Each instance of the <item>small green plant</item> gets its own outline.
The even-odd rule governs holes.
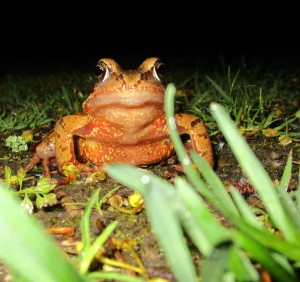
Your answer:
[[[21,202],[17,196],[13,196],[3,182],[0,182],[0,203],[1,207],[0,214],[0,227],[1,231],[0,238],[0,255],[1,261],[5,263],[10,270],[14,281],[30,281],[34,282],[41,281],[49,282],[66,281],[86,281],[76,269],[76,268],[67,261],[65,256],[50,236],[46,235],[35,217],[31,216],[26,212],[22,212],[20,209]]]
[[[8,136],[5,141],[5,145],[10,148],[11,148],[12,151],[15,152],[27,151],[28,150],[28,146],[25,139],[20,136],[12,135],[10,136]]]
[[[35,217],[31,216],[26,212],[22,213],[21,204],[20,199],[9,192],[9,187],[0,181],[0,227],[1,231],[0,236],[0,259],[9,269],[14,281],[47,282],[55,282],[59,281],[64,282],[86,282],[99,281],[96,279],[135,282],[141,282],[145,281],[144,279],[116,272],[94,271],[90,273],[89,268],[93,260],[103,245],[116,227],[118,222],[115,221],[108,225],[102,233],[98,237],[93,240],[90,236],[90,214],[99,195],[99,189],[95,191],[87,203],[85,211],[81,221],[82,247],[76,260],[68,260],[66,256],[49,235],[45,234],[43,228]]]
[[[177,131],[175,122],[173,101],[175,93],[175,87],[169,83],[166,92],[166,114],[171,138],[173,142],[178,156],[184,168],[188,181],[181,177],[177,176],[173,185],[157,176],[145,172],[129,165],[110,165],[106,167],[109,175],[121,183],[141,193],[144,199],[150,222],[172,270],[178,281],[261,281],[260,271],[265,270],[276,281],[299,281],[299,275],[300,253],[299,182],[298,189],[295,193],[288,193],[287,188],[291,176],[292,156],[289,156],[280,184],[274,184],[269,177],[261,164],[249,147],[224,108],[213,102],[210,107],[212,113],[237,159],[265,206],[272,228],[263,226],[257,218],[255,213],[235,188],[231,186],[229,195],[220,179],[205,161],[196,152],[191,152],[191,159],[184,149]],[[182,240],[185,233],[204,258],[200,269],[195,269],[189,246]],[[214,216],[205,201],[209,201],[214,206],[233,224],[234,228],[223,227]],[[193,167],[193,163],[197,165],[198,171]],[[282,236],[277,235],[278,231]]]
[[[51,179],[46,177],[40,178],[35,186],[27,187],[23,189],[23,183],[26,179],[26,174],[22,169],[18,170],[16,175],[12,175],[11,167],[5,166],[5,183],[9,188],[13,184],[19,184],[19,190],[17,191],[9,190],[12,194],[16,194],[23,198],[21,205],[27,212],[31,214],[34,208],[34,204],[32,200],[32,195],[35,199],[35,206],[39,209],[44,207],[51,206],[57,203],[56,193],[49,193],[57,186]]]

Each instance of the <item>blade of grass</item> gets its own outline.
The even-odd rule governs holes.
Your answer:
[[[256,157],[253,151],[249,147],[244,138],[240,134],[227,113],[223,107],[215,103],[211,103],[210,108],[212,113],[229,144],[238,161],[252,184],[255,188],[262,199],[273,221],[289,241],[296,243],[299,239],[300,233],[299,231],[292,222],[287,213],[282,206],[273,184],[263,166]]]
[[[299,219],[300,207],[296,205],[294,201],[292,198],[291,194],[286,191],[281,189],[281,187],[275,186],[275,188],[280,198],[281,204],[282,206],[286,211],[294,225],[300,230],[300,224]]]
[[[222,278],[224,278],[224,274],[226,271],[229,251],[227,246],[226,246],[215,249],[214,248],[214,252],[208,257],[203,261],[201,268],[201,275],[202,281],[208,282],[225,281],[227,281]]]
[[[248,255],[256,261],[260,263],[272,276],[277,281],[283,282],[288,281],[297,281],[295,273],[293,269],[289,267],[286,267],[286,264],[280,260],[278,260],[276,255],[279,255],[266,250],[266,248],[262,245],[261,245],[247,237],[245,234],[235,230],[235,233],[233,237],[236,243],[242,247],[246,251]]]
[[[216,219],[210,211],[206,204],[190,185],[187,181],[182,178],[178,177],[175,181],[176,192],[179,198],[183,202],[180,206],[181,211],[179,211],[179,215],[183,225],[186,232],[203,255],[209,255],[214,248],[222,242],[230,240],[228,232],[218,223]]]
[[[65,255],[57,246],[50,236],[44,234],[43,228],[39,224],[34,217],[30,217],[28,214],[22,213],[20,206],[20,201],[7,192],[7,188],[4,184],[0,182],[0,235],[0,258],[8,267],[12,269],[22,277],[22,281],[38,282],[77,281],[86,281],[77,271],[72,265],[65,260]]]
[[[215,88],[224,99],[231,104],[232,102],[232,100],[230,96],[223,90],[221,86],[216,83],[215,81],[210,78],[211,77],[206,76],[207,79]]]
[[[99,196],[100,190],[101,189],[97,189],[90,198],[87,204],[85,209],[84,214],[81,220],[81,228],[82,248],[77,258],[78,262],[79,268],[80,273],[84,274],[87,272],[90,265],[93,259],[100,248],[106,241],[117,225],[119,223],[116,221],[110,223],[101,234],[101,235],[96,238],[93,243],[91,243],[90,232],[90,217],[93,207]]]
[[[166,89],[165,100],[166,113],[167,123],[171,139],[174,145],[177,154],[180,161],[183,166],[185,172],[190,180],[196,187],[201,187],[205,190],[201,192],[206,195],[213,201],[218,198],[219,203],[218,207],[222,210],[223,209],[228,209],[232,212],[230,213],[239,214],[232,200],[226,191],[219,188],[223,187],[221,181],[214,172],[213,170],[207,168],[211,168],[206,162],[200,166],[199,171],[208,171],[209,175],[207,175],[206,181],[210,184],[210,188],[213,192],[214,196],[205,188],[205,185],[202,185],[199,174],[194,167],[183,145],[179,135],[177,129],[174,116],[174,98],[176,91],[174,84],[169,84]]]
[[[290,151],[288,155],[288,157],[284,170],[279,186],[279,189],[287,191],[288,190],[288,186],[290,182],[292,173],[292,151]]]
[[[191,156],[193,161],[197,166],[199,170],[200,171],[201,171],[204,178],[208,184],[214,195],[219,201],[218,207],[222,212],[227,209],[226,214],[230,213],[237,216],[239,213],[232,199],[229,194],[224,187],[220,179],[217,175],[214,170],[212,170],[208,163],[196,153],[193,151],[191,151]]]
[[[194,167],[182,143],[179,135],[178,135],[176,123],[174,116],[174,98],[176,91],[175,85],[171,83],[167,85],[165,97],[165,109],[167,121],[167,125],[169,130],[170,137],[173,143],[178,157],[183,167],[185,172],[189,178],[193,183],[198,183],[199,174]]]
[[[230,192],[233,199],[238,208],[241,215],[245,220],[246,222],[255,227],[259,228],[263,228],[257,220],[256,216],[255,215],[250,208],[244,199],[238,191],[232,186],[230,186]]]
[[[81,250],[78,256],[79,265],[79,269],[80,273],[85,274],[88,270],[96,254],[107,240],[113,231],[116,227],[118,223],[118,221],[113,221],[107,226],[101,234],[95,240],[90,246],[85,249]]]
[[[235,245],[231,245],[229,250],[228,259],[228,271],[234,273],[236,281],[260,281],[259,273],[252,263],[249,258],[245,253],[245,252]]]
[[[102,204],[107,201],[107,199],[119,189],[120,189],[121,186],[116,186],[116,187],[112,189],[108,192],[98,201],[96,201],[96,206],[97,212],[101,215],[103,213],[102,208]]]
[[[254,218],[250,219],[249,216],[250,211],[246,211],[246,207],[242,207],[241,211],[242,215],[247,217],[243,218],[238,214],[233,214],[230,210],[225,207],[220,206],[220,201],[212,201],[212,204],[217,208],[222,211],[223,215],[224,215],[233,223],[252,239],[262,244],[267,246],[272,249],[284,254],[288,257],[297,261],[300,259],[300,255],[299,251],[300,245],[299,240],[291,243],[279,237],[260,227],[256,224],[252,222]],[[201,158],[196,154],[194,155],[192,154],[195,160],[195,163],[202,162],[200,163],[205,163],[205,159]],[[208,167],[203,173],[204,174],[210,175],[209,170],[212,170],[212,168]],[[241,204],[238,199],[238,206],[241,207]],[[225,188],[219,187],[221,189],[225,190]],[[237,199],[236,195],[233,199]]]
[[[178,281],[196,281],[196,273],[188,247],[185,243],[183,237],[183,232],[178,217],[177,219],[178,207],[178,200],[171,184],[155,175],[148,174],[137,168],[129,165],[116,165],[107,165],[106,168],[109,175],[120,183],[129,187],[137,191],[143,196],[148,215],[149,220],[159,243],[166,253],[166,258],[172,270]]]
[[[99,197],[100,189],[97,189],[90,198],[85,208],[85,210],[81,220],[80,229],[81,229],[82,247],[83,249],[87,249],[89,248],[91,243],[90,240],[90,226],[89,221],[91,213],[93,206],[98,198]]]

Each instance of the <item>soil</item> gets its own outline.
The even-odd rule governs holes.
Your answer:
[[[142,261],[147,273],[151,278],[158,277],[171,281],[175,280],[167,264],[162,250],[158,245],[154,234],[149,225],[145,208],[133,215],[120,212],[106,201],[102,206],[102,211],[101,215],[94,208],[90,220],[92,237],[99,235],[101,231],[97,222],[101,221],[104,226],[115,220],[120,221],[112,237],[118,240],[125,239],[136,243],[134,249]],[[226,141],[221,136],[212,138],[216,161],[216,172],[225,184],[231,183],[237,187],[250,204],[263,207],[258,196],[249,184]],[[293,148],[293,160],[299,162],[299,143],[293,142],[285,146],[279,145],[277,138],[267,138],[257,134],[247,141],[249,145],[266,169],[272,180],[280,180],[289,153]],[[84,208],[79,205],[75,206],[75,214],[71,207],[65,208],[60,204],[41,209],[35,209],[34,214],[46,229],[56,227],[74,227],[76,232],[72,235],[53,235],[59,244],[70,257],[77,255],[71,243],[68,247],[62,247],[62,242],[71,242],[71,240],[80,240],[80,211]],[[87,184],[86,177],[82,177],[71,184],[60,185],[55,189],[60,201],[71,199],[79,203],[86,203],[91,195],[96,189],[100,188],[100,199],[119,184],[108,176],[106,180],[94,181]],[[6,136],[2,136],[0,142],[1,155],[9,158],[0,158],[0,177],[4,178],[4,166],[10,166],[14,172],[19,166],[27,163],[33,153],[12,153],[4,146]],[[179,163],[175,155],[168,160],[162,163],[147,167],[148,170],[172,182],[175,175],[184,175],[171,165]],[[125,202],[126,209],[127,198],[134,191],[121,185],[114,195],[120,195]],[[289,189],[296,189],[298,178],[298,166],[294,165]],[[129,264],[137,265],[136,261],[127,250],[119,250]],[[39,178],[34,177],[29,181],[27,181],[26,186],[34,185]],[[224,218],[214,210],[217,217],[222,224],[228,224]],[[200,263],[201,257],[196,251],[194,257],[196,265]],[[113,257],[115,252],[106,245],[108,255]],[[2,281],[7,273],[3,265],[0,280]],[[52,178],[59,179],[63,177],[55,171]],[[101,264],[94,263],[93,270],[101,269]],[[33,174],[37,176],[41,171],[41,164]]]

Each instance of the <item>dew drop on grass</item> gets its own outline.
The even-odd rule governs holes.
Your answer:
[[[184,166],[186,166],[190,164],[190,159],[188,158],[184,158],[182,162]]]
[[[141,182],[144,184],[148,184],[150,181],[150,180],[149,176],[145,175],[144,174],[141,178]]]
[[[175,118],[173,117],[169,117],[169,124],[171,129],[176,129],[176,125]]]

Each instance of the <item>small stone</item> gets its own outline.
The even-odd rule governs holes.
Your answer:
[[[272,151],[271,154],[271,159],[273,160],[277,160],[281,158],[281,156],[278,152]]]

